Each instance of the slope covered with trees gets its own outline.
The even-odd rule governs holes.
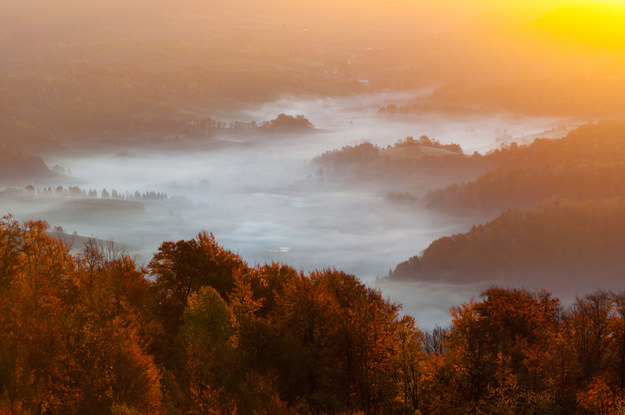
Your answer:
[[[380,414],[388,405],[400,407],[408,398],[397,374],[401,364],[415,364],[414,360],[400,362],[394,352],[400,335],[405,343],[420,337],[410,318],[400,318],[397,307],[350,275],[331,269],[304,275],[286,266],[274,264],[251,268],[235,254],[220,247],[209,233],[201,233],[193,240],[163,243],[146,270],[115,250],[101,249],[98,244],[88,244],[81,255],[69,256],[67,247],[46,235],[43,222],[29,222],[21,225],[6,216],[0,223],[0,361],[0,407],[4,413],[312,413],[357,410]],[[416,347],[409,356],[422,354]],[[403,381],[411,381],[407,372]]]
[[[625,244],[625,202],[621,198],[596,202],[589,201],[581,203],[553,200],[544,203],[533,210],[511,209],[484,225],[475,226],[468,232],[438,239],[423,251],[422,255],[413,257],[397,266],[390,274],[390,278],[458,282],[499,281],[511,283],[530,283],[534,286],[557,286],[561,284],[590,290],[599,282],[618,287],[625,263],[623,248]]]
[[[533,207],[538,202],[555,197],[581,201],[587,199],[596,200],[625,196],[625,124],[616,121],[587,124],[576,129],[560,140],[538,139],[528,145],[519,146],[514,144],[487,154],[482,158],[492,160],[487,172],[473,181],[450,185],[442,189],[431,191],[425,198],[429,206],[459,213],[475,211],[497,212],[514,207]]]
[[[582,125],[562,138],[555,139],[539,138],[526,145],[510,144],[484,154],[465,155],[457,144],[443,144],[424,135],[417,140],[410,137],[399,141],[394,145],[383,148],[368,142],[326,152],[313,160],[320,168],[320,174],[333,180],[379,180],[395,192],[414,192],[429,188],[422,198],[414,198],[437,210],[473,216],[482,213],[489,215],[514,207],[534,207],[537,203],[555,197],[580,201],[625,197],[625,123],[615,120]]]
[[[411,414],[486,413],[546,413],[559,414],[614,413],[623,405],[625,392],[625,302],[622,294],[598,292],[578,300],[567,310],[545,291],[536,293],[492,287],[483,293],[481,299],[453,308],[451,327],[423,334],[409,317],[400,317],[399,307],[345,273],[330,268],[305,275],[279,263],[250,268],[239,256],[219,246],[211,234],[202,232],[195,239],[163,243],[146,269],[114,249],[104,249],[97,243],[87,244],[81,254],[72,257],[66,246],[46,235],[44,223],[33,221],[21,224],[5,216],[0,222],[0,412],[8,414],[37,413],[131,414],[215,413],[300,414],[329,413]]]
[[[340,149],[328,151],[316,157],[312,162],[319,167],[319,174],[334,181],[340,181],[345,179],[362,181],[379,180],[385,184],[398,183],[413,185],[425,185],[433,183],[448,183],[457,181],[464,177],[478,176],[486,170],[479,154],[470,157],[463,154],[461,147],[456,143],[444,144],[437,140],[424,135],[416,139],[410,136],[399,140],[393,145],[384,148],[367,141],[354,146],[345,146]]]
[[[6,145],[0,144],[0,185],[5,184],[13,184],[41,180],[54,176],[53,172],[49,170],[47,166],[42,159]]]

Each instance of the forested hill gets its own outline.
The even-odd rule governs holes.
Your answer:
[[[29,182],[48,178],[54,175],[48,168],[41,158],[27,154],[21,151],[0,143],[0,184],[14,184],[22,182]]]
[[[410,136],[399,140],[392,146],[382,147],[367,141],[354,146],[345,146],[340,149],[328,151],[316,157],[313,161],[319,168],[319,173],[333,181],[349,180],[361,182],[376,180],[388,185],[392,184],[403,183],[409,186],[414,185],[426,185],[433,182],[438,183],[452,183],[464,177],[475,177],[487,170],[481,156],[477,153],[470,157],[464,155],[461,147],[454,143],[445,144],[433,138],[424,135],[416,139]]]
[[[620,198],[598,202],[588,201],[580,203],[554,200],[543,203],[534,210],[510,209],[485,225],[474,226],[469,232],[441,238],[435,241],[420,255],[399,264],[390,274],[390,279],[405,279],[465,283],[483,281],[497,281],[512,284],[526,284],[543,287],[556,287],[562,285],[577,289],[591,290],[598,286],[622,287],[622,273],[625,268],[625,201]]]
[[[394,145],[383,148],[367,141],[355,146],[345,146],[338,150],[330,150],[316,157],[313,161],[332,169],[339,169],[353,167],[363,163],[370,164],[364,167],[372,168],[370,163],[375,162],[382,163],[396,161],[404,162],[420,160],[431,157],[459,156],[463,154],[462,149],[458,144],[443,144],[436,140],[424,135],[415,140],[413,137],[408,137],[398,140]]]
[[[530,115],[577,116],[588,118],[611,116],[620,116],[625,108],[624,89],[622,85],[617,85],[613,80],[601,79],[553,79],[547,80],[528,76],[522,75],[518,78],[501,82],[486,81],[482,79],[458,80],[447,82],[438,88],[431,94],[424,97],[415,98],[412,102],[405,104],[391,104],[380,107],[378,113],[386,115],[419,115],[431,113],[444,113],[460,115],[478,115],[505,112]]]
[[[187,413],[283,415],[336,414],[398,414],[501,413],[503,409],[521,413],[564,414],[615,413],[625,390],[625,367],[621,358],[625,352],[625,295],[601,291],[578,299],[573,307],[565,308],[548,293],[490,287],[479,300],[451,309],[451,327],[422,333],[412,317],[400,316],[399,307],[346,273],[329,269],[305,275],[279,263],[250,268],[239,256],[219,246],[211,234],[202,232],[195,239],[163,243],[147,267],[140,267],[118,250],[89,242],[79,255],[68,254],[69,247],[47,235],[45,223],[33,221],[21,225],[7,216],[0,220],[0,414],[47,413],[104,414],[122,415]]]
[[[389,191],[415,193],[424,188],[432,188],[422,199],[431,208],[461,214],[485,213],[489,215],[514,207],[533,207],[539,202],[555,197],[577,200],[625,197],[625,121],[603,121],[580,126],[561,139],[538,138],[528,145],[509,144],[483,155],[476,153],[466,156],[457,144],[445,144],[425,136],[415,139],[409,137],[385,148],[367,142],[326,152],[314,159],[323,177],[335,181],[347,180],[359,182],[379,181],[389,186]]]
[[[486,155],[484,159],[492,159],[490,170],[475,180],[432,191],[425,197],[427,202],[431,207],[462,213],[479,210],[490,212],[500,212],[505,209],[516,207],[532,207],[540,201],[554,197],[577,200],[625,197],[625,123],[612,121],[581,126],[561,139],[538,139],[528,145],[519,146],[514,144]]]

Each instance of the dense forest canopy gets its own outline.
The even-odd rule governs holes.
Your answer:
[[[0,409],[7,414],[30,413],[149,414],[162,413],[370,413],[374,414],[475,412],[498,413],[504,410],[583,414],[621,405],[625,382],[622,353],[625,348],[624,294],[597,291],[566,307],[548,293],[490,287],[480,299],[451,309],[451,326],[424,334],[415,325],[414,318],[399,315],[399,306],[383,299],[380,293],[363,285],[355,277],[330,268],[305,275],[278,263],[250,267],[237,255],[221,247],[210,233],[202,232],[194,239],[163,243],[146,269],[138,266],[118,249],[92,241],[77,255],[68,254],[69,247],[46,235],[44,223],[33,221],[21,224],[6,216],[0,222],[0,392]]]

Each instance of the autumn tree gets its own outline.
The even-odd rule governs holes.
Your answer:
[[[426,355],[424,351],[424,335],[415,325],[414,318],[410,316],[404,316],[397,323],[395,327],[394,349],[392,353],[394,361],[394,371],[396,372],[399,401],[401,402],[404,413],[410,413],[421,409],[424,394],[421,389],[424,381]]]
[[[149,265],[150,276],[153,281],[154,311],[157,319],[163,324],[166,333],[164,341],[176,334],[178,327],[182,322],[183,312],[187,304],[188,297],[194,292],[205,286],[213,287],[222,297],[227,297],[234,286],[234,279],[233,274],[247,267],[238,255],[219,246],[212,234],[207,232],[200,232],[195,239],[162,243]]]
[[[338,370],[333,373],[336,387],[342,397],[350,397],[344,402],[347,407],[358,408],[369,413],[379,412],[395,394],[395,386],[391,378],[393,370],[393,353],[396,325],[399,310],[396,305],[384,300],[379,292],[367,287],[354,276],[335,270],[327,270],[312,273],[311,278],[316,285],[335,299],[338,305],[333,353]]]
[[[231,392],[233,375],[237,372],[232,371],[237,338],[236,322],[232,312],[216,290],[209,286],[205,286],[190,295],[183,317],[184,322],[181,328],[180,336],[184,345],[185,355],[185,363],[181,378],[189,396],[190,406],[190,413],[236,413],[236,403],[228,396]]]
[[[493,406],[504,404],[519,410],[556,410],[555,395],[548,380],[553,377],[555,370],[551,365],[553,355],[552,344],[557,332],[559,309],[559,302],[545,292],[533,294],[519,289],[509,290],[498,287],[492,287],[482,293],[483,301],[466,304],[452,309],[452,325],[449,332],[445,337],[445,353],[436,379],[438,390],[445,402],[437,402],[470,411],[494,411]]]
[[[19,413],[31,412],[82,413],[109,413],[112,406],[120,404],[142,412],[158,413],[160,409],[160,375],[145,347],[145,341],[138,328],[140,324],[134,308],[122,296],[116,297],[107,279],[94,278],[92,284],[82,283],[91,279],[68,252],[68,248],[46,234],[46,223],[30,221],[21,226],[11,222],[2,224],[2,233],[8,238],[18,242],[14,249],[19,259],[6,292],[0,298],[0,388],[2,392],[1,404]],[[14,233],[17,238],[9,238],[8,233]]]

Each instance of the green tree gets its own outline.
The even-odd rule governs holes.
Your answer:
[[[234,357],[236,347],[237,335],[236,321],[232,312],[216,290],[207,286],[191,294],[184,312],[184,323],[181,327],[180,335],[185,349],[185,361],[184,371],[181,375],[189,395],[191,413],[236,413],[236,404],[232,398],[233,383],[236,379],[235,362]]]
[[[234,274],[246,271],[246,265],[239,256],[219,246],[212,234],[202,231],[195,239],[162,243],[148,267],[153,284],[153,308],[155,317],[163,326],[164,330],[163,335],[159,341],[157,355],[166,356],[172,347],[171,342],[178,330],[183,318],[183,312],[187,304],[187,298],[194,292],[205,286],[213,287],[225,299],[234,286]]]

